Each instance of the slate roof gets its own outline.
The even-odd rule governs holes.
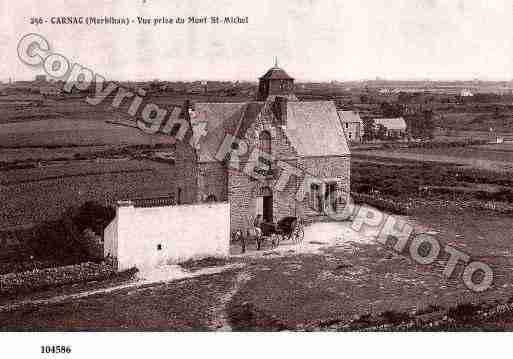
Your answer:
[[[400,118],[382,118],[374,119],[374,122],[376,126],[381,124],[382,125],[389,130],[406,130],[407,126],[405,121],[403,117],[398,117]]]
[[[363,122],[361,118],[357,112],[353,111],[345,111],[339,110],[337,112],[341,122],[344,123],[359,123],[363,125]]]
[[[286,80],[293,80],[293,78],[288,75],[284,70],[276,66],[271,68],[259,79],[267,79]]]
[[[288,101],[287,106],[287,125],[284,130],[290,142],[301,157],[318,156],[349,155],[349,150],[346,140],[334,103],[330,101],[314,101],[310,102]],[[245,103],[195,103],[194,112],[190,119],[193,128],[202,122],[207,122],[207,135],[201,139],[198,151],[200,162],[206,162],[217,161],[215,155],[221,146],[227,134],[240,138],[244,136],[246,131],[256,119],[266,104],[262,102],[249,102]]]
[[[300,156],[319,156],[348,155],[350,151],[333,101],[316,101],[306,102],[296,101],[298,102],[290,101],[287,105],[287,125],[285,131],[291,143],[295,148]]]
[[[194,111],[191,115],[191,124],[193,128],[202,122],[206,122],[207,126],[205,129],[208,134],[202,138],[200,142],[200,146],[198,150],[199,162],[209,162],[216,161],[215,155],[222,144],[225,138],[228,134],[236,136],[239,125],[246,111],[247,103],[196,103],[194,106]]]

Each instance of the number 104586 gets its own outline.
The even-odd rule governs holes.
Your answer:
[[[70,354],[71,352],[71,346],[59,345],[49,345],[45,346],[41,346],[41,353],[44,354]]]

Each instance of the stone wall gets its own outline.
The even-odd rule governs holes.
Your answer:
[[[14,294],[30,292],[54,286],[105,279],[115,274],[111,265],[104,263],[87,263],[67,266],[42,269],[37,269],[30,271],[0,275],[0,294]]]
[[[251,225],[250,220],[255,219],[258,193],[261,188],[266,187],[272,189],[273,199],[273,221],[276,222],[285,217],[290,216],[301,217],[309,222],[329,219],[327,215],[321,211],[314,211],[311,198],[308,187],[305,190],[303,201],[297,202],[297,194],[303,184],[303,179],[291,176],[284,189],[275,188],[275,180],[280,177],[280,169],[272,176],[265,180],[259,180],[252,178],[241,170],[230,169],[228,179],[228,199],[231,204],[231,230],[245,229]],[[337,212],[342,212],[348,200],[350,191],[350,156],[334,156],[333,157],[303,158],[296,161],[287,161],[290,165],[295,166],[306,173],[324,181],[337,182],[337,196],[340,200],[337,206]],[[244,168],[245,163],[242,163],[240,168]],[[323,187],[320,194],[324,193]]]
[[[253,188],[255,185],[255,181],[249,178],[246,174],[234,169],[228,169],[228,200],[230,204],[231,231],[242,229],[247,229],[250,224],[250,215],[254,219],[255,208],[255,204],[252,196]]]
[[[198,170],[198,201],[203,202],[210,196],[215,196],[216,201],[228,201],[228,174],[224,165],[220,162],[210,162],[208,163],[200,163]]]
[[[198,182],[197,184],[198,172],[197,159],[195,150],[186,142],[178,141],[176,145],[175,158],[175,165],[174,178],[169,179],[170,184],[173,184],[176,203],[186,203],[190,204],[196,202],[198,197]]]
[[[337,198],[341,199],[337,206],[337,212],[342,212],[350,196],[350,156],[332,156],[330,157],[320,157],[304,158],[300,160],[299,167],[307,173],[324,181],[332,182],[336,182],[337,186]],[[305,219],[312,221],[328,219],[326,214],[314,210],[312,203],[312,198],[308,193],[304,198],[302,204],[302,209]],[[321,188],[321,195],[324,195],[324,188]],[[310,191],[306,187],[305,192]]]

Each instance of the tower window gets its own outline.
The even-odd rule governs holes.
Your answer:
[[[269,159],[269,156],[271,156],[271,136],[268,131],[264,131],[260,133],[259,140],[260,138],[259,149],[264,155],[260,156],[259,161],[262,166],[263,164],[262,170],[258,170],[258,173],[264,174],[270,174],[272,169],[272,163]]]
[[[259,137],[260,141],[260,151],[268,154],[271,155],[271,136],[269,132],[268,131],[265,131],[261,132]]]

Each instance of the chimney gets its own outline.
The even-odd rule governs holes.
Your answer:
[[[277,119],[280,126],[286,126],[287,124],[287,107],[288,99],[285,97],[280,96],[276,96],[274,102],[273,107],[274,111],[273,111]]]

